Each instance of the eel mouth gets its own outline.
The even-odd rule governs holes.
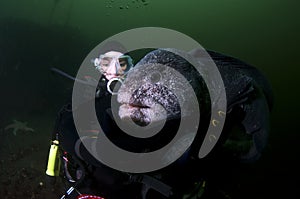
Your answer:
[[[151,107],[146,105],[134,103],[130,103],[126,105],[130,108],[147,109],[151,108]]]
[[[170,117],[180,112],[180,108],[178,103],[177,98],[168,88],[162,85],[158,84],[144,84],[130,94],[130,92],[124,90],[123,92],[119,93],[118,97],[118,101],[121,105],[119,108],[119,115],[120,119],[125,121],[130,120],[137,124],[141,126],[145,126],[149,124],[164,121]]]
[[[132,120],[132,121],[140,126],[147,126],[151,121],[150,117],[149,116],[149,111],[152,109],[148,106],[147,106],[139,104],[122,104],[119,109],[119,115],[121,119],[125,121],[128,120]]]
[[[119,108],[119,116],[123,121],[127,121],[131,120],[132,121],[136,124],[140,126],[146,126],[153,122],[158,122],[163,120],[166,119],[166,113],[163,107],[159,104],[155,103],[150,106],[149,105],[145,105],[138,103],[123,103]]]
[[[129,111],[144,109],[151,109],[151,107],[146,105],[134,103],[122,103],[120,107],[121,110],[121,108]]]

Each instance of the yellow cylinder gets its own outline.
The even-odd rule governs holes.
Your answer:
[[[56,140],[54,140],[51,145],[50,148],[49,154],[47,167],[46,174],[50,176],[59,176],[60,160],[58,156],[59,155],[58,146],[59,142]]]

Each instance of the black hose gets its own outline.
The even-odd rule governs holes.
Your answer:
[[[57,73],[67,78],[72,80],[83,84],[93,86],[97,86],[94,84],[90,83],[87,81],[82,80],[74,77],[59,69],[52,67],[51,70],[52,71]]]

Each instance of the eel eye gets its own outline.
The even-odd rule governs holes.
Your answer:
[[[162,79],[162,74],[159,72],[157,71],[152,72],[149,76],[149,78],[150,82],[154,84],[158,82]]]

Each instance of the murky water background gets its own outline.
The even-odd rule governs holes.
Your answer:
[[[23,193],[26,186],[16,183],[16,179],[32,182],[35,187],[39,187],[38,183],[44,179],[40,174],[44,172],[45,163],[48,149],[49,135],[52,129],[56,114],[62,104],[66,101],[72,90],[73,82],[50,72],[50,67],[56,67],[62,69],[70,74],[74,75],[85,57],[95,46],[108,37],[120,32],[133,28],[148,26],[162,27],[174,29],[188,35],[196,40],[206,48],[224,53],[241,59],[259,68],[268,78],[273,86],[275,97],[275,107],[272,113],[272,121],[270,142],[263,159],[246,172],[240,175],[241,184],[237,192],[250,198],[264,198],[279,195],[286,198],[296,192],[296,185],[290,180],[299,178],[298,168],[295,163],[299,160],[298,150],[299,132],[298,128],[299,108],[299,46],[300,24],[299,3],[295,0],[271,0],[259,1],[229,0],[225,1],[209,0],[189,0],[185,1],[171,0],[55,0],[0,0],[0,89],[1,93],[0,114],[0,155],[1,159],[0,190],[1,196],[5,195],[9,198],[17,198],[13,192]],[[36,132],[20,132],[15,136],[9,131],[3,129],[15,120],[28,122],[28,126],[33,128]],[[25,198],[32,198],[32,193],[21,195]],[[43,198],[37,192],[35,198]],[[19,178],[12,178],[18,172]]]

